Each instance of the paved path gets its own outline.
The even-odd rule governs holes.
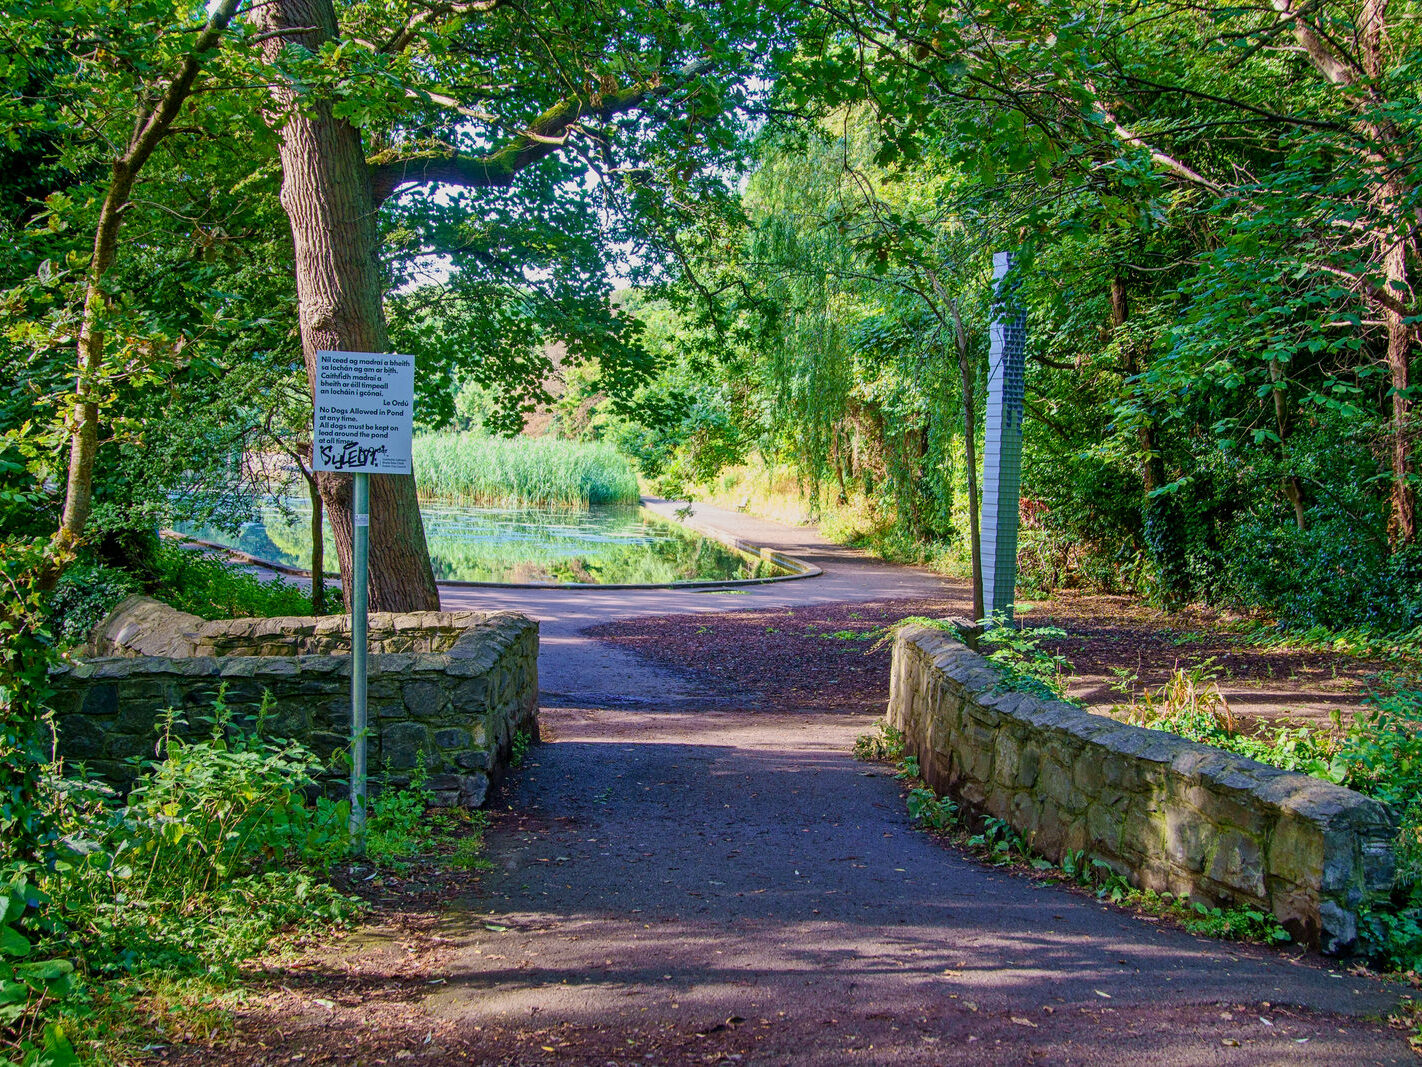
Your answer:
[[[552,740],[534,749],[508,800],[512,812],[490,842],[500,867],[485,879],[485,892],[453,911],[446,932],[455,949],[426,1007],[488,1045],[490,1062],[543,1063],[1182,1063],[1399,1063],[1412,1061],[1403,1036],[1372,1021],[1396,1002],[1388,986],[1329,970],[1317,958],[1213,942],[1134,918],[1081,893],[990,868],[910,829],[897,783],[883,769],[854,762],[847,752],[869,719],[798,709],[757,710],[739,693],[685,680],[576,634],[590,623],[631,615],[962,593],[930,574],[869,561],[803,532],[697,507],[742,535],[815,561],[825,576],[760,588],[743,596],[681,592],[445,591],[445,607],[516,607],[544,621],[544,723]]]
[[[823,568],[819,577],[745,586],[735,590],[498,588],[441,586],[442,609],[515,609],[540,620],[540,681],[545,703],[615,704],[647,695],[687,698],[697,693],[695,687],[666,672],[659,672],[633,654],[598,643],[580,635],[585,628],[615,619],[662,614],[752,610],[849,601],[944,597],[960,601],[963,615],[971,615],[970,597],[963,586],[926,569],[889,564],[824,540],[812,529],[785,526],[697,502],[692,521],[709,524],[751,542],[772,547]],[[670,519],[676,505],[653,500],[648,507]],[[702,694],[718,700],[721,694]]]

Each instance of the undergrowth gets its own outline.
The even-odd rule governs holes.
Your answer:
[[[126,798],[85,774],[82,766],[51,766],[42,796],[59,838],[47,863],[11,854],[0,870],[0,1063],[60,1067],[88,1057],[125,1059],[136,1041],[192,1040],[217,1031],[228,1015],[223,1002],[239,981],[242,961],[278,950],[296,933],[346,925],[365,905],[333,886],[351,856],[348,803],[324,798],[316,781],[324,763],[301,743],[268,737],[266,701],[249,730],[235,722],[220,688],[209,715],[188,725],[171,709],[160,714],[154,758],[135,762],[136,778]],[[408,789],[386,789],[371,807],[368,862],[386,870],[433,852],[451,864],[476,870],[488,864],[482,855],[487,813],[432,810],[425,780],[419,772]]]
[[[219,555],[184,548],[170,541],[160,542],[141,568],[127,569],[90,560],[70,566],[59,581],[50,599],[49,614],[57,638],[65,645],[81,644],[100,621],[125,597],[145,592],[177,609],[206,619],[308,615],[312,612],[310,595],[279,578],[264,581],[252,572]]]

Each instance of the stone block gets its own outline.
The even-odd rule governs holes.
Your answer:
[[[85,690],[81,707],[82,714],[96,718],[105,718],[117,716],[119,709],[119,687],[115,684],[100,684],[89,687]]]
[[[98,720],[82,714],[77,714],[58,719],[57,730],[61,749],[68,757],[87,760],[107,755],[110,733]]]
[[[409,770],[416,766],[422,753],[429,753],[432,749],[426,728],[418,723],[397,722],[382,728],[378,736],[381,760],[396,770]]]
[[[1263,870],[1263,854],[1258,840],[1238,831],[1229,831],[1222,835],[1215,846],[1206,874],[1212,881],[1261,901],[1265,898],[1266,888]]]
[[[455,686],[451,695],[453,704],[457,708],[471,712],[482,711],[486,703],[488,695],[488,682],[486,678],[480,677],[474,677],[461,682]]]
[[[427,681],[417,681],[404,684],[402,692],[404,705],[412,715],[418,718],[427,719],[436,716],[443,708],[447,698],[444,690],[437,684]]]
[[[435,746],[442,749],[460,749],[469,747],[471,739],[468,731],[462,728],[446,728],[434,731],[433,738]]]

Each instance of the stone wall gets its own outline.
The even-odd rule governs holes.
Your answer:
[[[250,727],[266,693],[272,702],[265,729],[272,736],[300,740],[328,760],[348,745],[350,728],[349,616],[205,622],[144,598],[129,598],[95,631],[90,648],[108,654],[63,665],[52,672],[60,754],[121,787],[135,775],[131,757],[153,755],[162,709],[173,708],[189,723],[180,735],[201,736],[221,686],[237,727]],[[403,786],[422,757],[438,803],[473,807],[483,802],[490,780],[505,768],[516,731],[537,739],[537,623],[517,613],[431,612],[371,616],[372,652],[368,660],[369,758],[375,787],[387,769],[389,783]],[[343,789],[344,772],[336,770],[329,783],[334,793]]]
[[[135,595],[120,603],[90,636],[85,652],[92,657],[149,655],[173,657],[204,656],[250,656],[347,655],[350,647],[350,616],[247,618],[209,621],[176,610],[150,598]],[[487,614],[474,611],[451,612],[371,613],[368,617],[368,646],[371,653],[440,652],[448,650],[468,627],[480,624]]]
[[[1062,703],[997,689],[997,671],[950,634],[929,627],[906,627],[895,640],[888,722],[905,733],[905,752],[917,757],[927,783],[959,800],[971,811],[1004,819],[1026,837],[1035,850],[1055,861],[1075,849],[1100,859],[1138,886],[1220,905],[1252,905],[1273,913],[1299,942],[1341,952],[1356,938],[1356,909],[1366,899],[1391,887],[1395,828],[1385,808],[1368,797],[1302,774],[1282,771],[1159,731],[1127,725]]]

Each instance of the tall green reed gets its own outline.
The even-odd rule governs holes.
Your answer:
[[[637,479],[629,461],[609,445],[548,438],[496,438],[473,433],[441,433],[416,437],[412,454],[420,497],[463,503],[505,506],[531,505],[576,507],[597,504],[636,503],[639,498]]]

